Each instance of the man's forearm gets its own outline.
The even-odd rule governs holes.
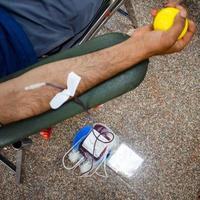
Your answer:
[[[8,123],[37,115],[50,109],[49,103],[51,99],[59,90],[47,86],[30,91],[24,91],[25,87],[36,83],[47,82],[59,84],[66,88],[66,79],[68,74],[72,71],[80,75],[82,79],[78,88],[77,94],[80,94],[84,92],[98,84],[127,69],[131,66],[146,58],[146,54],[141,50],[142,48],[141,43],[135,41],[134,47],[128,40],[113,47],[96,52],[86,55],[74,58],[63,60],[45,65],[34,69],[16,78],[0,84],[0,111],[1,109],[0,120],[3,123]]]

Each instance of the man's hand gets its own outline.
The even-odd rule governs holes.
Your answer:
[[[177,15],[175,19],[174,24],[170,30],[166,31],[154,31],[152,25],[145,26],[141,28],[137,29],[131,38],[131,40],[138,41],[142,42],[141,43],[142,48],[147,58],[155,55],[160,55],[173,53],[181,51],[191,40],[193,36],[196,31],[196,27],[194,22],[190,20],[189,21],[189,26],[188,30],[186,34],[182,39],[178,40],[178,38],[183,29],[185,24],[185,20],[187,16],[187,12],[182,6],[178,5],[168,5],[171,7],[175,7],[179,9],[181,13],[177,14]],[[157,14],[157,10],[153,10],[152,13],[153,17]]]

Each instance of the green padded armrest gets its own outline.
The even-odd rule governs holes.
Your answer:
[[[69,101],[57,110],[47,112],[38,116],[7,125],[0,128],[0,147],[3,147],[7,145],[11,144],[40,131],[41,129],[46,128],[58,123],[79,113],[83,112],[83,109],[78,105],[72,101]],[[110,79],[88,91],[79,97],[84,104],[89,108],[93,107],[97,105],[102,104],[131,90],[137,87],[143,80],[146,74],[148,65],[148,60],[145,60],[132,68]],[[5,78],[0,80],[0,82],[13,78],[35,67],[51,62],[58,60],[82,55],[103,49],[115,45],[125,40],[129,37],[123,34],[117,33],[111,33],[94,39],[87,42],[81,45],[60,53],[45,59],[38,63],[24,70]]]

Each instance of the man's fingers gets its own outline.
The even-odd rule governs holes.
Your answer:
[[[184,13],[186,14],[186,18],[188,14],[187,7],[183,5],[176,5],[176,8],[180,10],[181,13],[185,12]]]
[[[156,16],[159,10],[157,9],[153,9],[151,10],[151,14],[154,18]]]
[[[189,21],[189,26],[188,31],[184,37],[176,42],[173,47],[170,48],[167,53],[172,53],[180,51],[184,49],[192,39],[192,38],[196,31],[196,26],[194,22],[190,20]]]
[[[188,32],[182,39],[177,41],[174,45],[174,46],[169,49],[168,52],[169,53],[179,52],[180,51],[184,49],[188,44],[191,40],[194,34],[190,32]]]
[[[170,39],[170,41],[172,44],[176,42],[183,29],[185,25],[185,22],[187,14],[186,10],[183,8],[182,7],[180,11],[175,18],[173,26],[166,32],[163,33],[166,38],[166,39]]]
[[[196,33],[197,30],[196,25],[192,20],[189,20],[189,24],[188,31],[194,33]]]
[[[193,21],[189,20],[189,26],[188,31],[183,38],[178,41],[177,42],[177,49],[178,51],[182,50],[186,45],[187,47],[187,45],[191,40],[196,31],[196,27]]]

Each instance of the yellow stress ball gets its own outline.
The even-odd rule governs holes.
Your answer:
[[[165,31],[169,30],[172,26],[174,22],[176,16],[180,11],[180,10],[176,8],[168,7],[169,8],[164,8],[159,11],[154,20],[153,27],[154,25],[154,30],[158,30]],[[178,39],[181,39],[186,33],[188,29],[188,19],[186,19],[185,24],[185,26],[183,30]]]

